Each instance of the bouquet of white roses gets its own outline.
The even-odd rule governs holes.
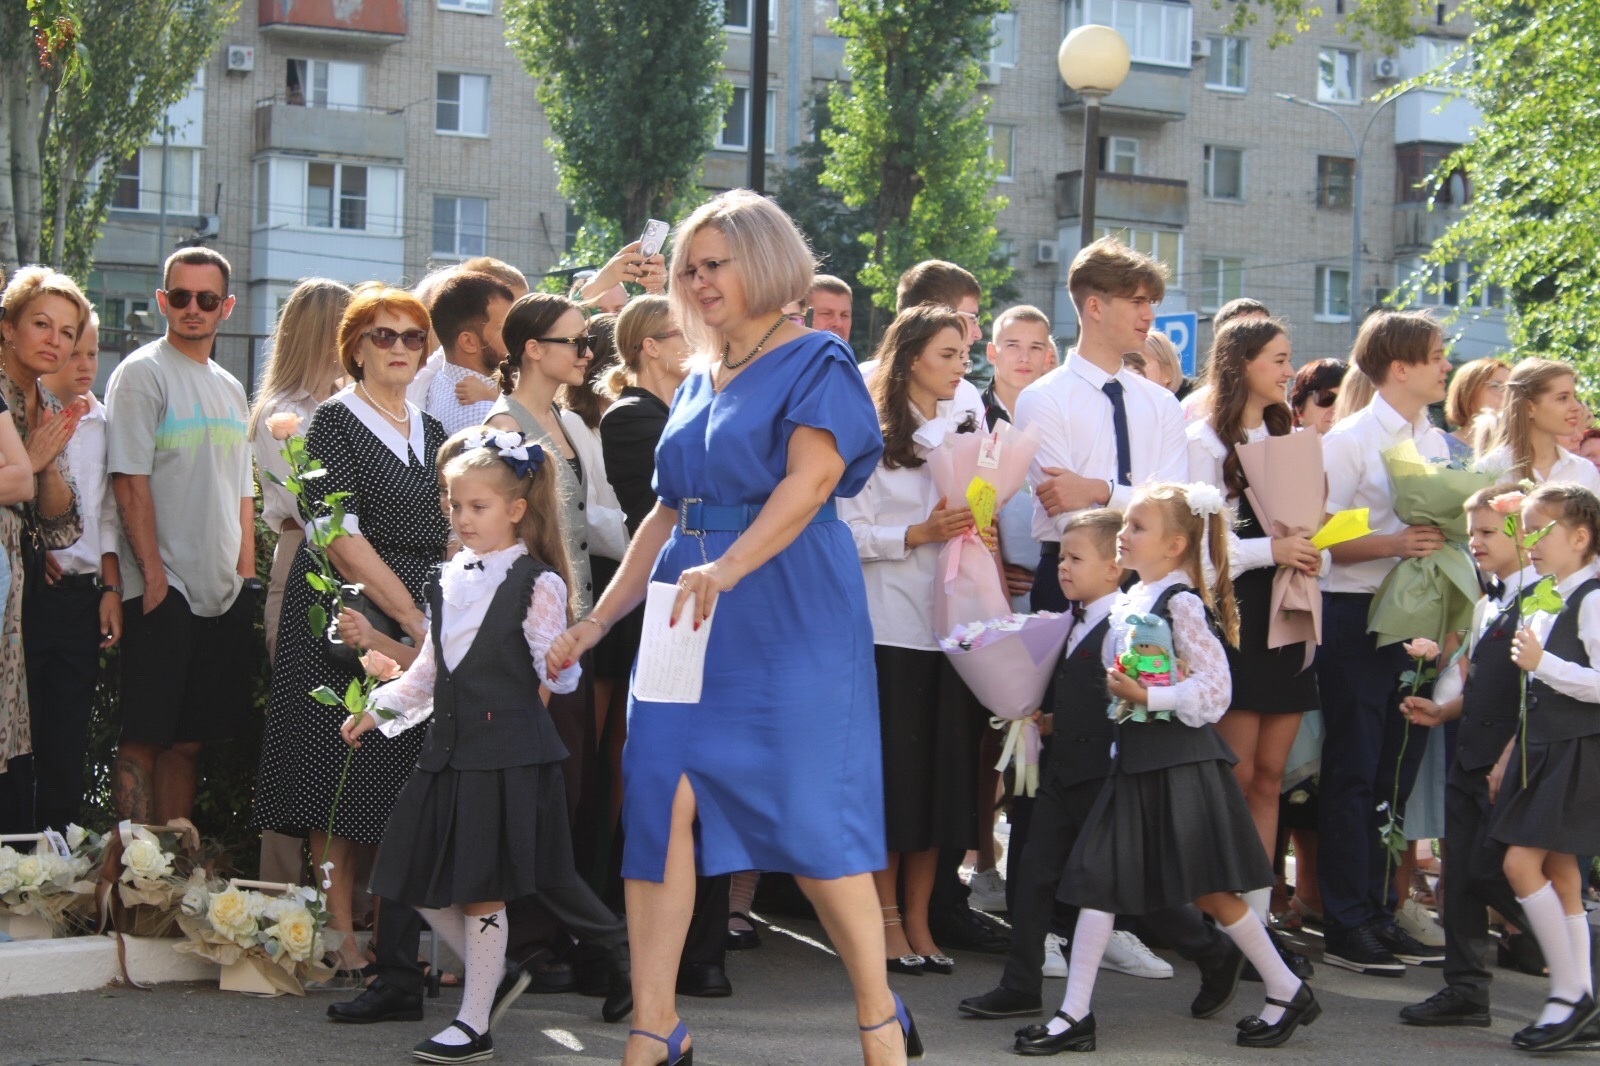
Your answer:
[[[65,837],[36,834],[0,837],[0,860],[0,911],[19,919],[36,919],[24,924],[30,930],[26,933],[11,932],[13,936],[48,936],[58,932],[81,917],[84,921],[91,907],[95,885],[89,874],[94,863],[93,850],[98,847],[99,839],[76,826],[69,826]],[[10,846],[25,843],[35,844],[31,852]],[[57,842],[65,840],[65,848],[58,848]]]
[[[324,894],[315,888],[241,880],[209,880],[197,869],[183,887],[177,922],[187,938],[175,947],[181,952],[195,953],[224,967],[222,988],[304,995],[303,981],[328,979],[335,970],[324,961],[327,952],[337,947],[337,934],[326,930],[328,916]]]

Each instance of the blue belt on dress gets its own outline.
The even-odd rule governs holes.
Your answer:
[[[765,504],[723,505],[708,503],[698,498],[684,498],[679,505],[678,532],[694,537],[709,532],[742,532],[749,528]],[[838,518],[834,501],[830,497],[812,517],[809,524],[815,524],[834,521]]]

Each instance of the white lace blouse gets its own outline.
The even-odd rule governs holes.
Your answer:
[[[1223,648],[1207,621],[1204,604],[1194,592],[1177,593],[1168,603],[1176,657],[1183,662],[1184,679],[1175,684],[1147,689],[1150,711],[1172,711],[1183,723],[1195,727],[1217,722],[1228,710],[1232,697],[1231,675]],[[1111,625],[1103,655],[1104,666],[1112,668],[1126,641],[1129,615],[1147,614],[1163,591],[1173,584],[1190,584],[1182,572],[1174,572],[1152,583],[1139,583],[1118,597],[1111,611]]]
[[[443,659],[447,669],[455,670],[470,649],[496,592],[514,563],[528,551],[520,541],[510,547],[480,556],[465,547],[443,566],[440,579],[443,602],[443,614],[440,629]],[[434,644],[431,626],[415,660],[401,677],[376,689],[372,704],[396,715],[390,720],[374,715],[379,730],[392,737],[426,720],[431,714],[439,651]],[[567,629],[567,590],[561,578],[551,571],[538,575],[521,627],[531,656],[543,678],[544,662],[550,644]],[[576,689],[582,667],[576,662],[546,684],[554,693],[570,693]]]

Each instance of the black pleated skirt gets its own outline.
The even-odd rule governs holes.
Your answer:
[[[546,888],[576,882],[564,780],[558,762],[485,771],[416,769],[395,802],[371,875],[371,893],[419,907],[441,908],[457,904],[514,900]]]
[[[1276,567],[1246,570],[1235,580],[1235,592],[1240,619],[1239,648],[1224,645],[1232,677],[1232,694],[1230,708],[1269,714],[1303,713],[1320,707],[1315,667],[1305,667],[1305,644],[1299,643],[1276,649],[1267,648],[1267,639],[1270,626],[1272,584]]]
[[[1546,849],[1557,853],[1590,856],[1600,853],[1600,818],[1594,813],[1600,809],[1600,734],[1548,744],[1530,743],[1527,748],[1527,786],[1523,786],[1521,742],[1515,742],[1491,819],[1488,835],[1502,844]]]
[[[1221,759],[1134,774],[1115,772],[1104,783],[1068,861],[1058,895],[1062,902],[1117,914],[1138,914],[1183,905],[1214,892],[1243,892],[1271,886],[1274,874],[1230,765]]]
[[[978,842],[977,807],[978,749],[988,717],[942,652],[874,645],[879,698],[887,851],[916,853],[934,847],[972,849]]]

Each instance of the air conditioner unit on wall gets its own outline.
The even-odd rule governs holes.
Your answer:
[[[253,47],[238,45],[229,45],[226,50],[226,72],[250,72],[254,70],[255,51]]]
[[[1382,57],[1375,60],[1373,66],[1373,75],[1375,80],[1384,81],[1390,81],[1397,80],[1400,76],[1400,65],[1397,58]]]
[[[992,61],[980,64],[980,85],[998,85],[1001,80],[1001,64]]]
[[[1049,240],[1039,240],[1036,245],[1036,251],[1035,260],[1036,264],[1054,264],[1059,262],[1059,247],[1057,242]]]
[[[1191,59],[1205,59],[1210,57],[1212,52],[1212,41],[1208,38],[1192,39],[1191,44]]]

